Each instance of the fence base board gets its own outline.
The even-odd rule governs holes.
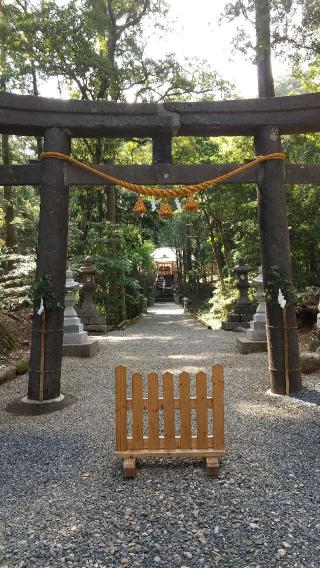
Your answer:
[[[209,475],[218,476],[219,474],[219,462],[217,457],[208,457],[206,458],[205,459],[205,463],[207,471]]]
[[[218,450],[209,448],[209,449],[143,449],[136,450],[116,451],[116,456],[124,459],[129,458],[140,458],[159,457],[157,458],[166,457],[209,457],[222,457],[226,454],[224,450]]]
[[[128,478],[132,478],[135,477],[136,471],[136,459],[134,458],[125,458],[123,462],[123,473],[124,477]]]

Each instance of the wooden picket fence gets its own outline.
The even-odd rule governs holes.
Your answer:
[[[124,459],[123,466],[123,472],[126,477],[135,477],[136,458],[163,457],[205,457],[208,472],[212,474],[218,474],[219,470],[218,458],[224,456],[224,392],[223,369],[222,365],[213,365],[212,370],[212,397],[208,396],[207,374],[201,371],[197,373],[195,386],[196,396],[192,397],[190,393],[190,373],[182,372],[179,376],[179,397],[175,399],[174,390],[174,376],[167,371],[162,378],[162,387],[163,396],[159,398],[159,379],[156,373],[148,373],[148,396],[144,399],[143,392],[143,375],[137,372],[132,374],[132,398],[127,398],[127,369],[123,366],[116,367],[116,455]],[[213,420],[212,429],[213,434],[209,436],[208,419],[208,409],[212,409]],[[196,436],[192,436],[192,412],[194,408],[196,416]],[[180,435],[176,435],[176,426],[179,421],[174,418],[176,409],[180,415]],[[144,436],[144,412],[147,412],[148,436]],[[128,437],[128,426],[129,411],[132,417],[132,435]],[[160,412],[162,412],[163,431],[164,435],[160,436]]]

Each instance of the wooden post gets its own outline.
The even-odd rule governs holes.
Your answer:
[[[263,163],[260,167],[260,178],[258,186],[258,197],[261,251],[264,282],[272,280],[272,267],[277,267],[284,281],[292,282],[292,276],[287,211],[284,183],[284,166],[282,162],[274,160]],[[268,350],[269,368],[271,391],[277,394],[286,394],[285,346],[284,341],[282,308],[278,304],[267,302],[266,311]],[[268,0],[256,0],[256,11],[257,61],[259,97],[274,97],[274,90],[271,63],[270,28],[270,5]],[[288,332],[288,366],[290,392],[298,390],[302,387],[300,365],[298,339],[294,306],[289,303],[286,309]],[[281,152],[281,142],[278,129],[272,126],[260,127],[255,136],[256,155],[277,152]]]
[[[53,290],[56,302],[64,304],[68,224],[68,189],[64,181],[64,163],[60,160],[50,158],[43,161],[43,178],[41,190],[40,217],[38,243],[37,277],[47,273],[51,276]],[[39,402],[42,395],[42,387],[40,390],[40,380],[41,370],[44,375],[43,394],[43,401],[59,398],[60,394],[60,386],[63,332],[63,310],[57,311],[47,311],[45,318],[46,326],[44,340],[44,352],[41,357],[41,317],[35,312],[39,306],[34,306],[33,327],[28,393],[28,399]],[[70,154],[70,138],[66,131],[60,128],[50,128],[45,131],[44,151],[56,151]],[[41,361],[45,368],[41,369]]]

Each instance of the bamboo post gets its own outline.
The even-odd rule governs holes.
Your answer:
[[[45,330],[46,314],[44,310],[41,315],[40,347],[40,367],[39,390],[39,402],[43,402],[44,398],[44,394],[45,372]]]
[[[287,310],[286,305],[283,309],[283,325],[284,347],[284,354],[285,376],[285,393],[288,397],[289,395],[290,390],[289,379],[289,371],[288,350],[288,335],[287,314]]]

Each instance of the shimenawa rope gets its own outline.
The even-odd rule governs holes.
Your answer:
[[[144,196],[151,196],[164,199],[159,213],[163,216],[172,216],[172,211],[168,202],[168,197],[179,197],[184,196],[188,197],[186,205],[186,209],[190,211],[197,208],[197,203],[194,198],[194,194],[202,191],[221,183],[237,174],[254,167],[263,162],[274,159],[279,160],[284,160],[287,156],[282,153],[274,153],[255,157],[252,161],[242,165],[229,172],[215,178],[211,179],[192,185],[185,185],[179,188],[170,188],[164,189],[140,185],[116,178],[106,173],[102,172],[63,153],[57,152],[43,152],[40,157],[58,159],[66,161],[105,180],[112,184],[119,186]],[[137,201],[134,208],[134,212],[139,214],[147,212],[145,206],[140,196]]]

